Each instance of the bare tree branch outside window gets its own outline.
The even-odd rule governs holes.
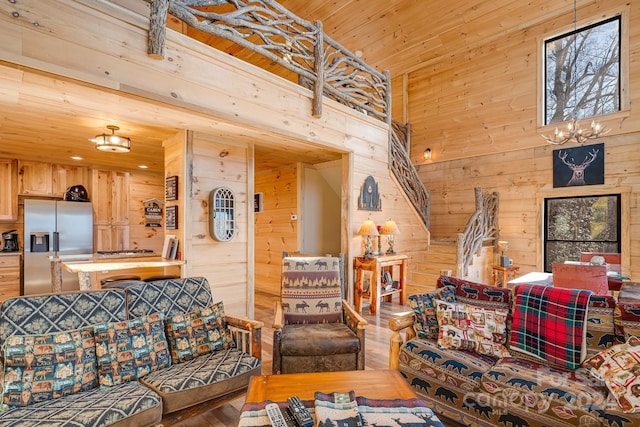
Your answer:
[[[620,15],[605,21],[545,41],[545,125],[576,119],[580,119],[620,111],[620,42],[621,22]]]

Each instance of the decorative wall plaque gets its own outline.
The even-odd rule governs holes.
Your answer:
[[[368,176],[365,180],[361,188],[361,192],[359,197],[358,206],[358,210],[378,211],[382,211],[381,203],[381,199],[378,190],[378,185],[372,176]]]
[[[165,228],[168,230],[176,230],[178,222],[178,206],[166,206]]]
[[[604,184],[604,143],[565,149],[553,150],[553,187],[563,187],[574,186],[595,185]]]
[[[165,200],[170,201],[178,200],[178,176],[171,176],[166,178],[165,183]]]

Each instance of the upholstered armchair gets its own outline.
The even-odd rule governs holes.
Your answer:
[[[280,299],[276,301],[275,306],[273,349],[273,373],[289,373],[358,370],[365,369],[365,327],[367,323],[345,300],[345,257],[343,253],[338,257],[283,256]]]

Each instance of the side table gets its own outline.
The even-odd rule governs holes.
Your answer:
[[[516,266],[506,267],[496,265],[492,266],[493,284],[494,286],[505,287],[509,281],[513,279],[517,276],[519,269],[520,268]]]
[[[387,297],[389,301],[394,294],[399,294],[399,304],[404,304],[406,296],[406,280],[408,256],[396,254],[397,255],[385,255],[373,257],[355,257],[354,262],[355,288],[354,293],[354,308],[360,314],[362,307],[362,297],[367,294],[363,289],[363,271],[372,271],[371,282],[368,293],[370,298],[369,313],[375,315],[380,310],[380,297]],[[399,287],[389,290],[382,289],[381,277],[384,270],[391,272],[393,282],[397,282]],[[394,270],[394,266],[398,266],[399,272],[397,277],[393,277]]]

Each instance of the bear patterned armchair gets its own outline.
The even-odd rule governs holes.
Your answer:
[[[293,257],[285,255],[283,259],[281,281],[281,297],[275,304],[273,351],[273,373],[289,373],[358,370],[364,369],[365,361],[365,327],[367,323],[344,299],[345,284],[344,253],[337,257],[297,256]]]

